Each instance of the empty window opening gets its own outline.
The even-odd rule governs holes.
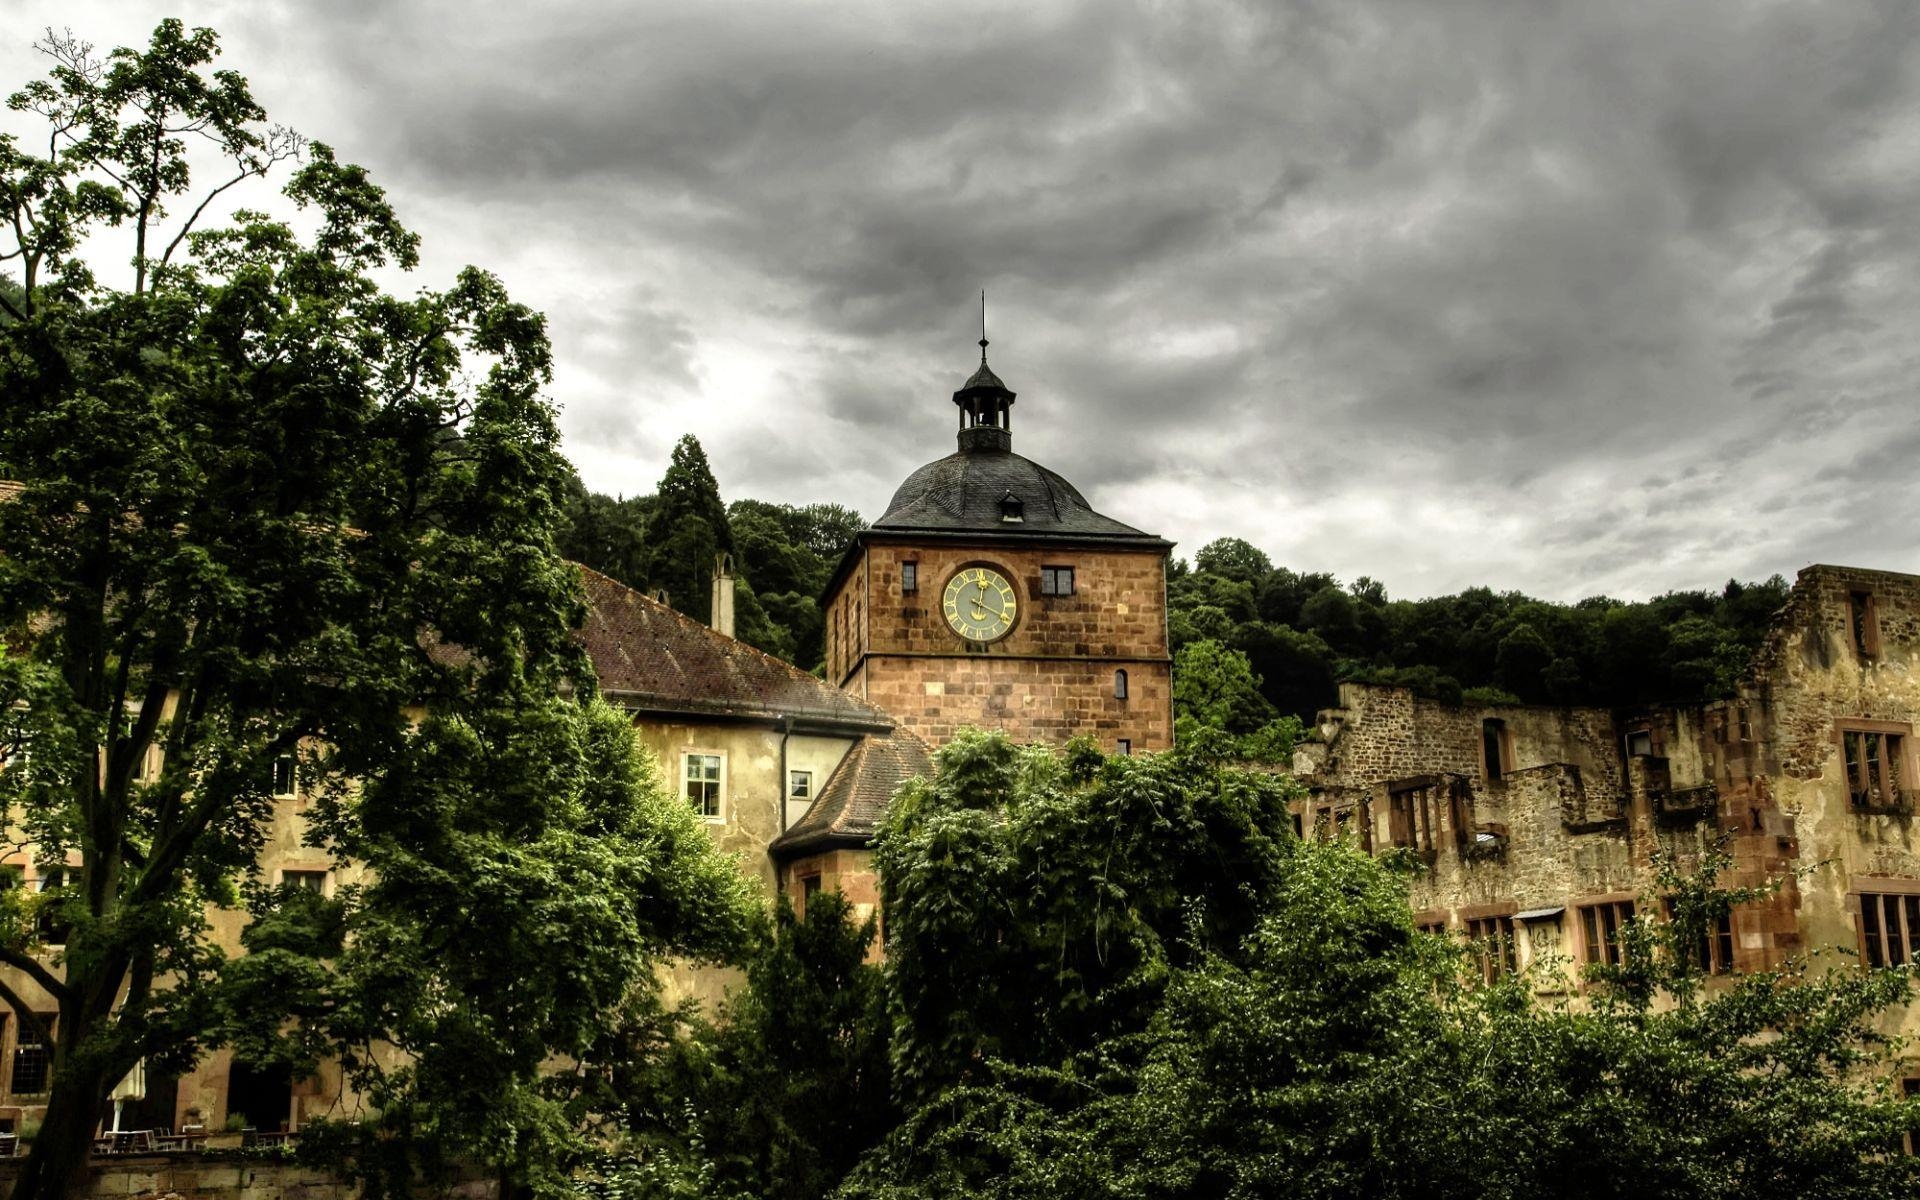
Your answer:
[[[1041,595],[1046,596],[1070,596],[1075,594],[1075,569],[1071,566],[1042,566],[1041,571]]]
[[[1873,595],[1870,591],[1856,590],[1849,594],[1849,613],[1850,627],[1857,656],[1864,658],[1878,657],[1880,646],[1876,607]]]
[[[1583,934],[1582,961],[1590,965],[1605,964],[1618,965],[1622,962],[1621,931],[1634,918],[1634,901],[1627,900],[1588,905],[1580,908],[1581,926]]]
[[[1902,806],[1902,765],[1905,749],[1904,738],[1897,733],[1854,730],[1843,730],[1842,737],[1847,783],[1852,806],[1857,809],[1892,809]]]
[[[1129,697],[1129,685],[1127,670],[1121,669],[1115,671],[1114,680],[1114,697],[1123,701]]]
[[[1913,960],[1920,938],[1920,895],[1864,893],[1859,896],[1861,910],[1860,927],[1863,954],[1869,967],[1902,966]]]
[[[1626,750],[1628,757],[1651,757],[1655,754],[1652,731],[1648,730],[1635,730],[1626,734]]]
[[[1496,718],[1487,718],[1482,723],[1483,758],[1485,778],[1490,781],[1500,780],[1510,771],[1511,766],[1507,759],[1505,722]]]
[[[1439,841],[1437,789],[1431,785],[1400,788],[1389,792],[1389,841],[1394,846],[1429,852],[1435,850]]]

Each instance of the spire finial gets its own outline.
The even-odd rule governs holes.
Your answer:
[[[982,336],[979,342],[982,352],[982,366],[986,364],[987,359],[986,352],[989,344],[986,327],[986,293],[983,287],[981,294],[981,316]]]

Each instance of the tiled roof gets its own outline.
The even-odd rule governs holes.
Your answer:
[[[898,729],[887,735],[870,734],[851,747],[803,817],[771,845],[770,852],[780,859],[838,846],[864,846],[877,830],[895,790],[908,778],[932,773],[931,754],[925,743],[908,731]]]
[[[580,633],[602,689],[611,699],[639,707],[699,715],[822,723],[862,730],[889,730],[895,721],[879,709],[787,663],[718,632],[594,570],[580,566],[589,607]]]

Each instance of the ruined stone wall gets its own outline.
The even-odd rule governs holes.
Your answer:
[[[1907,893],[1920,889],[1920,839],[1911,798],[1917,784],[1912,733],[1920,714],[1920,577],[1877,571],[1816,565],[1801,572],[1784,615],[1762,652],[1748,700],[1767,716],[1773,741],[1773,777],[1761,781],[1771,793],[1769,806],[1782,823],[1780,843],[1794,845],[1796,862],[1817,865],[1802,882],[1801,926],[1810,946],[1857,948],[1861,893]],[[1900,781],[1908,796],[1903,811],[1859,811],[1851,798],[1840,734],[1847,722],[1870,723],[1903,739]],[[1871,596],[1876,647],[1866,653],[1855,643],[1851,597],[1855,592]]]

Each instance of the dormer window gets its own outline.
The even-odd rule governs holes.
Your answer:
[[[1005,523],[1019,523],[1024,521],[1024,503],[1010,491],[1005,494],[1000,502],[1001,521]]]

